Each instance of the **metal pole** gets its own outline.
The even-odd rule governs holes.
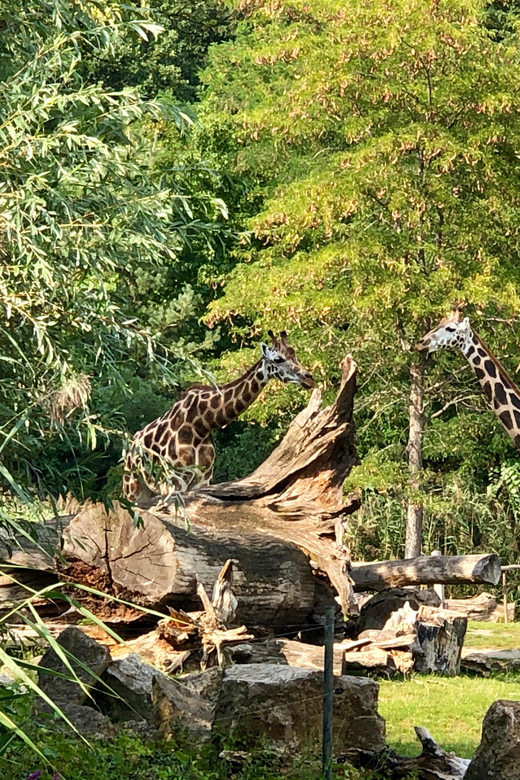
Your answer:
[[[333,652],[334,630],[334,623],[335,607],[327,607],[325,614],[325,631],[324,678],[323,703],[323,776],[324,780],[331,780],[332,750],[332,729],[333,707]]]
[[[504,622],[508,624],[508,606],[507,583],[507,571],[502,569],[502,585],[503,593],[504,615]]]

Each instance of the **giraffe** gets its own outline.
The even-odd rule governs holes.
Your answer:
[[[520,392],[505,370],[476,333],[472,330],[468,318],[461,319],[459,310],[455,309],[450,316],[445,318],[415,345],[418,350],[432,352],[442,347],[458,347],[462,352],[474,370],[490,406],[519,451],[520,449]]]
[[[164,414],[135,434],[125,459],[123,482],[123,493],[126,499],[133,503],[159,495],[167,496],[175,491],[184,492],[197,486],[209,484],[212,476],[215,454],[211,438],[212,431],[226,426],[251,405],[269,381],[276,378],[285,383],[293,383],[309,389],[317,386],[312,375],[301,365],[287,339],[287,331],[282,331],[278,339],[270,330],[271,346],[261,342],[261,358],[238,379],[220,387],[194,385]]]

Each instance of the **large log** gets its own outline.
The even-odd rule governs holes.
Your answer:
[[[320,391],[315,389],[308,405],[293,421],[280,445],[256,471],[242,480],[201,488],[185,495],[183,512],[151,505],[138,511],[142,522],[135,523],[130,513],[116,503],[109,512],[100,504],[84,508],[63,533],[64,576],[94,586],[106,593],[150,608],[165,605],[200,608],[196,587],[201,582],[209,593],[226,559],[235,560],[234,592],[238,601],[236,621],[273,626],[299,625],[313,622],[316,605],[333,604],[336,592],[345,613],[355,604],[349,573],[350,560],[341,540],[347,518],[360,504],[356,496],[343,503],[342,483],[357,460],[352,415],[357,368],[349,356],[342,363],[342,377],[336,401],[322,409]],[[110,607],[112,616],[126,621],[133,616],[125,607]]]
[[[446,556],[423,556],[411,559],[352,564],[351,576],[355,590],[361,591],[372,590],[378,591],[393,587],[399,587],[412,585],[455,584],[471,583],[496,585],[499,581],[501,573],[501,565],[499,556],[492,554],[478,554],[476,555]]]

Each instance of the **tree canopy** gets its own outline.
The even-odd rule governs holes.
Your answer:
[[[78,5],[62,0],[53,4],[51,15],[47,3],[4,5],[0,35],[0,158],[2,167],[0,243],[2,258],[0,269],[2,317],[0,327],[0,426],[3,433],[1,473],[6,485],[51,485],[55,493],[66,488],[69,470],[81,478],[81,451],[87,449],[83,480],[88,476],[88,452],[99,437],[127,429],[121,406],[134,393],[139,395],[138,376],[146,377],[150,398],[155,381],[172,384],[190,364],[192,374],[198,370],[191,359],[202,344],[188,330],[171,341],[172,330],[192,314],[192,289],[179,282],[164,302],[165,279],[178,273],[182,255],[189,240],[210,242],[218,222],[226,217],[224,204],[194,187],[190,191],[187,171],[162,171],[153,150],[153,134],[168,126],[181,138],[193,124],[193,117],[169,102],[143,99],[138,89],[124,87],[116,91],[85,79],[84,60],[109,51],[113,41],[129,29],[148,42],[161,31],[155,22],[118,3],[91,1]]]
[[[466,313],[506,360],[519,358],[515,330],[504,323],[519,309],[519,92],[520,66],[516,18],[509,15],[502,35],[490,34],[488,6],[482,2],[372,2],[365,4],[327,0],[310,4],[303,2],[255,3],[234,42],[213,49],[205,77],[207,122],[230,124],[234,145],[232,163],[263,195],[263,207],[251,215],[252,244],[237,252],[241,261],[226,280],[225,294],[210,307],[213,321],[236,318],[238,328],[293,326],[300,348],[309,350],[325,382],[334,381],[338,358],[350,349],[361,366],[361,449],[365,458],[361,482],[379,485],[406,483],[406,471],[399,476],[407,442],[410,369],[419,362],[412,345],[457,301],[467,301]],[[485,407],[469,371],[457,357],[443,354],[428,367],[425,400],[431,424],[426,426],[425,455],[428,465],[444,472],[480,460],[485,470],[492,450],[511,451],[491,416],[477,413]]]

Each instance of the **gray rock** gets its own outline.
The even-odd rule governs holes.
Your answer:
[[[99,687],[99,692],[96,699],[102,711],[114,721],[118,722],[143,720],[149,723],[153,723],[152,684],[154,677],[161,674],[151,666],[145,663],[135,654],[131,654],[123,658],[113,661],[108,667],[102,677],[109,689]]]
[[[464,780],[520,780],[520,701],[498,700],[491,705],[483,721],[481,742],[469,766]]]
[[[97,682],[95,676],[100,677],[109,665],[110,661],[110,654],[108,649],[83,633],[80,629],[74,626],[68,626],[57,638],[58,644],[63,648],[71,666],[78,678],[89,690],[96,686]],[[49,648],[42,657],[39,663],[38,683],[41,688],[54,702],[80,705],[88,699],[88,692],[72,679],[71,672],[53,649]],[[56,672],[68,678],[57,677],[51,672]]]
[[[45,704],[40,709],[40,713],[38,717],[38,723],[56,731],[74,734],[78,733],[85,737],[90,738],[110,739],[116,735],[116,728],[107,717],[97,710],[89,706],[79,705],[72,703],[59,703],[60,708],[74,728],[66,721],[55,714],[54,710]],[[49,721],[50,715],[54,717]]]
[[[322,715],[323,673],[313,669],[267,664],[251,664],[232,667],[224,672],[213,724],[213,731],[232,735],[246,748],[254,744],[259,738],[278,745],[283,744],[288,751],[319,749],[322,737]],[[378,684],[370,679],[359,677],[341,676],[334,679],[334,750],[338,755],[352,748],[371,750],[383,749],[384,744],[385,721],[377,712]]]
[[[219,695],[223,671],[216,667],[201,673],[192,674],[176,679],[169,679],[162,675],[155,676],[152,682],[152,696],[154,723],[160,738],[169,739],[181,729],[199,744],[204,744],[211,739],[216,706]]]
[[[489,674],[490,671],[516,671],[520,670],[520,649],[490,649],[480,648],[476,650],[473,648],[463,648],[461,665],[465,668],[485,674]]]

